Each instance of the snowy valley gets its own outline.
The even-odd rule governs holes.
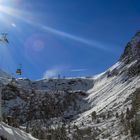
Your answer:
[[[44,79],[36,81],[31,81],[28,79],[17,79],[13,78],[4,72],[0,70],[0,79],[2,98],[2,110],[3,120],[5,123],[1,122],[0,127],[0,135],[3,136],[9,140],[13,140],[9,135],[14,135],[13,132],[17,135],[20,133],[25,137],[25,131],[32,134],[35,137],[40,140],[111,140],[140,140],[140,32],[137,33],[127,45],[123,54],[115,65],[114,65],[106,71],[98,75],[91,77],[56,79]],[[35,139],[29,135],[28,135],[28,139]],[[18,138],[15,140],[22,140],[24,138]],[[11,129],[15,129],[11,134],[10,133]],[[11,126],[7,126],[7,122]],[[18,128],[10,128],[13,126]]]

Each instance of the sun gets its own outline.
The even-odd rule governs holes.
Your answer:
[[[11,6],[9,6],[6,4],[7,3],[3,1],[5,0],[0,0],[0,22],[1,24],[6,23],[3,25],[9,25],[10,22],[10,26],[11,25],[15,27],[15,23],[14,25],[12,21],[11,22],[9,17],[13,16],[16,17],[18,12],[16,9]]]
[[[4,0],[0,0],[0,5],[3,4],[4,4]]]

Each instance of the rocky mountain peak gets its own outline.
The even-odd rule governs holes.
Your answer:
[[[130,42],[127,43],[129,44],[127,44],[123,54],[120,59],[120,61],[122,61],[126,63],[126,64],[130,63],[135,60],[140,60],[140,29],[135,35]]]

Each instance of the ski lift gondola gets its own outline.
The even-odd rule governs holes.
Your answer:
[[[22,65],[20,64],[18,69],[17,67],[16,74],[18,75],[22,75]]]

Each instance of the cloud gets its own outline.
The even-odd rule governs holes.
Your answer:
[[[85,68],[84,70],[84,68],[82,69],[78,68],[80,69],[76,68],[78,69],[71,69],[67,66],[56,66],[52,68],[45,71],[43,75],[43,79],[55,78],[59,77],[57,76],[61,74],[62,77],[62,72],[64,75],[64,72],[69,72],[69,73],[73,72],[77,73],[75,72],[79,73],[77,72],[83,72],[89,70]]]
[[[56,66],[52,68],[45,71],[43,75],[43,79],[51,78],[55,78],[59,76],[58,75],[65,71],[67,68],[68,67],[64,66],[60,65],[61,66]]]
[[[47,70],[44,74],[43,77],[44,79],[49,78],[57,77],[59,73],[60,72],[56,69],[49,69],[51,70]]]
[[[71,72],[78,72],[87,71],[87,69],[72,69]]]
[[[17,27],[15,23],[11,23],[11,26],[15,28]]]

